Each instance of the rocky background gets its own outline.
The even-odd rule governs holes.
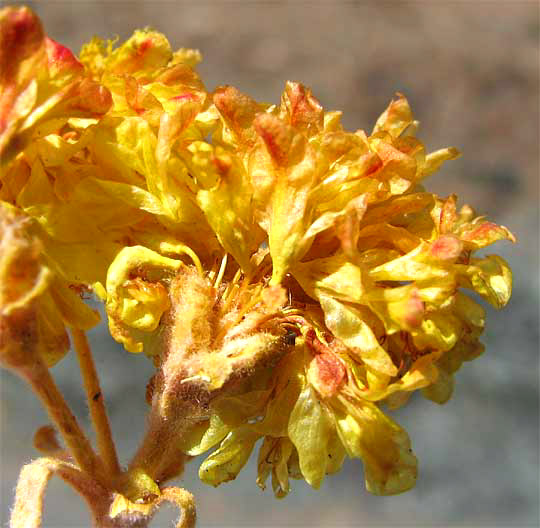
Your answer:
[[[197,480],[197,460],[191,463],[180,484],[193,491],[198,500],[199,527],[483,526],[534,527],[539,526],[539,362],[539,264],[538,260],[539,200],[539,7],[537,1],[405,2],[208,2],[93,2],[72,0],[27,2],[40,15],[50,36],[77,51],[92,35],[128,37],[134,29],[148,25],[165,32],[174,47],[200,48],[205,58],[199,69],[209,89],[229,83],[259,99],[277,103],[286,79],[302,81],[309,86],[327,109],[343,109],[346,128],[369,130],[396,91],[406,94],[422,126],[420,136],[431,150],[452,144],[463,152],[463,158],[450,163],[427,184],[429,189],[444,196],[453,192],[495,221],[508,226],[517,236],[519,244],[501,243],[494,249],[510,261],[515,273],[514,295],[507,309],[499,313],[489,308],[485,356],[461,369],[454,398],[442,407],[417,397],[395,417],[408,431],[421,464],[417,489],[396,497],[376,497],[365,492],[360,461],[349,461],[339,475],[328,478],[320,492],[294,480],[292,493],[280,502],[255,486],[256,467],[253,460],[236,481],[213,490]],[[119,449],[125,456],[134,451],[144,426],[144,388],[152,368],[144,357],[130,356],[112,341],[103,325],[90,333]],[[12,374],[2,372],[1,407],[2,526],[7,524],[16,478],[22,465],[37,455],[30,445],[35,428],[48,421],[35,399]],[[44,526],[51,528],[88,526],[85,505],[62,482],[52,480],[46,499]],[[60,386],[84,425],[89,426],[75,359],[70,356],[53,369]],[[152,526],[172,526],[173,510],[160,513]]]

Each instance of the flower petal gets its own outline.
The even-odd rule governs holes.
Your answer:
[[[338,433],[349,456],[363,459],[367,490],[377,495],[390,495],[406,491],[416,484],[417,464],[416,458],[412,453],[408,436],[398,425],[385,415],[372,403],[359,401],[352,403],[343,400],[341,409],[335,411]]]
[[[234,480],[249,458],[255,443],[260,436],[249,427],[245,426],[234,430],[223,440],[219,448],[210,455],[201,465],[199,471],[199,476],[202,481],[215,487],[227,481]]]
[[[301,393],[290,415],[288,427],[288,435],[298,452],[300,468],[305,479],[315,489],[319,488],[325,475],[328,458],[328,444],[333,426],[329,413],[320,399],[308,384]]]
[[[397,375],[397,369],[389,355],[380,345],[371,328],[364,320],[359,309],[348,306],[333,298],[321,295],[320,300],[321,306],[325,314],[325,323],[332,333],[344,343],[352,353],[368,366],[376,371],[389,376]]]

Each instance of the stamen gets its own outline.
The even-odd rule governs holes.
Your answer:
[[[228,307],[231,295],[231,292],[238,283],[241,275],[243,270],[239,269],[238,269],[234,276],[232,280],[227,286],[221,297],[223,299],[225,299],[225,305],[221,311],[225,311]]]
[[[218,271],[217,268],[217,261],[214,261],[214,262],[211,269],[207,273],[208,280],[212,283],[214,282]]]
[[[185,252],[192,260],[198,272],[201,277],[204,277],[204,272],[200,260],[195,252],[186,246]]]
[[[221,262],[221,264],[218,275],[216,279],[214,284],[214,288],[217,289],[221,283],[222,280],[224,275],[227,264],[227,259],[228,255],[226,252]]]

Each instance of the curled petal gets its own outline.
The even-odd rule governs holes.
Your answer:
[[[418,192],[400,196],[396,196],[373,206],[367,210],[362,219],[362,224],[379,223],[390,223],[394,218],[402,215],[420,212],[434,203],[434,198],[431,193]]]
[[[222,441],[232,428],[222,421],[221,417],[217,413],[213,413],[208,422],[199,425],[191,429],[188,433],[183,435],[179,444],[180,449],[189,456],[198,456]]]
[[[32,300],[42,295],[50,283],[51,275],[50,270],[44,264],[40,256],[41,245],[37,238],[30,235],[29,230],[29,219],[10,205],[0,201],[0,316],[8,316],[16,310],[29,305]]]
[[[385,415],[372,403],[359,401],[351,403],[343,399],[341,403],[341,409],[336,409],[336,423],[339,436],[349,456],[363,459],[367,490],[377,495],[390,495],[406,491],[415,485],[417,473],[417,461],[410,447],[410,441],[407,434],[398,425]]]
[[[169,300],[166,292],[159,280],[179,270],[184,265],[181,261],[164,257],[142,246],[125,247],[115,258],[108,270],[106,287],[107,295],[106,307],[113,337],[124,344],[127,350],[140,353],[143,349],[143,344],[137,333],[131,333],[130,329],[146,332],[153,332],[157,327],[162,315],[169,306]],[[133,277],[133,273],[137,273],[139,277]]]
[[[257,485],[264,490],[266,486],[266,481],[270,473],[272,473],[272,485],[276,498],[283,498],[289,493],[289,472],[290,474],[289,462],[294,450],[294,446],[288,438],[274,438],[267,435],[259,451],[258,460],[258,470]]]
[[[350,351],[369,367],[388,376],[393,376],[397,374],[397,369],[387,352],[382,348],[369,325],[364,320],[358,309],[345,305],[339,301],[330,297],[324,296],[320,298],[321,306],[325,314],[325,321],[327,326],[332,332],[337,337],[347,346]]]
[[[269,389],[260,391],[250,391],[244,394],[236,396],[223,395],[218,397],[212,401],[211,406],[212,413],[208,422],[201,424],[182,437],[180,443],[183,452],[191,456],[196,456],[205,452],[218,443],[235,427],[239,427],[251,418],[258,416],[261,412],[269,397]]]
[[[495,307],[499,309],[505,306],[510,298],[512,290],[512,273],[510,268],[504,259],[496,255],[491,255],[481,259],[471,259],[469,266],[459,267],[462,272],[459,276],[463,286],[473,289]]]
[[[457,196],[453,193],[442,203],[440,207],[435,207],[433,214],[436,225],[438,225],[440,234],[445,234],[452,233],[459,218],[457,212]]]
[[[206,459],[201,465],[199,472],[199,476],[202,481],[215,487],[222,483],[235,479],[239,472],[246,463],[253,449],[255,443],[261,435],[246,426],[234,430],[224,439],[219,448]]]
[[[486,315],[483,307],[468,296],[461,292],[458,292],[455,297],[454,306],[454,313],[469,325],[475,327],[481,331],[485,325],[485,319]]]
[[[457,148],[451,147],[438,150],[427,155],[424,166],[423,165],[422,170],[421,179],[425,178],[429,176],[438,170],[445,161],[457,159],[461,154]]]
[[[404,194],[412,185],[415,179],[417,172],[417,162],[407,151],[409,148],[401,150],[398,144],[394,145],[384,137],[373,136],[370,140],[370,147],[379,157],[382,161],[382,167],[373,176],[389,184],[391,195]]]
[[[481,222],[471,225],[467,225],[463,227],[460,233],[460,238],[474,249],[479,249],[487,246],[499,240],[509,240],[516,243],[516,237],[505,227],[487,221],[485,222]]]
[[[422,350],[427,349],[447,351],[452,348],[460,337],[462,330],[461,320],[449,313],[445,313],[441,311],[428,314],[423,319],[419,328],[411,330],[415,346]]]

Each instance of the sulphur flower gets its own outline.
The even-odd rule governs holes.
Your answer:
[[[124,43],[95,38],[84,46],[79,58],[44,34],[39,21],[27,8],[3,10],[1,17],[0,74],[0,198],[2,230],[0,262],[2,325],[18,307],[33,306],[41,332],[36,339],[51,365],[68,350],[67,340],[53,350],[50,336],[65,336],[65,326],[82,331],[97,323],[97,316],[84,304],[81,293],[92,291],[104,303],[111,335],[131,353],[146,353],[156,369],[145,391],[150,408],[147,435],[125,471],[112,461],[107,470],[86,468],[76,477],[103,487],[110,518],[135,516],[148,520],[163,499],[177,501],[193,517],[191,498],[162,485],[179,474],[192,456],[208,453],[198,472],[203,481],[214,486],[235,479],[259,443],[257,484],[264,488],[270,474],[275,495],[282,498],[291,490],[290,479],[303,479],[317,489],[327,475],[339,471],[346,457],[362,459],[367,490],[380,496],[404,492],[415,485],[418,465],[407,432],[384,412],[383,403],[393,409],[405,404],[414,390],[441,404],[451,397],[456,370],[484,352],[479,340],[485,324],[485,309],[467,293],[474,292],[499,309],[511,296],[511,270],[499,255],[475,256],[475,252],[503,239],[515,241],[509,230],[486,220],[465,205],[458,209],[456,196],[439,197],[424,188],[427,178],[460,153],[453,147],[428,153],[416,134],[418,127],[406,98],[398,93],[369,132],[344,130],[337,111],[326,111],[308,87],[288,81],[278,104],[262,103],[228,85],[208,92],[195,69],[201,55],[196,50],[172,50],[165,36],[151,29],[140,30]],[[43,462],[48,471],[80,471],[57,460]],[[21,265],[27,271],[13,282]]]
[[[189,457],[218,446],[199,470],[203,481],[216,485],[235,477],[247,461],[258,439],[264,438],[259,465],[261,486],[271,470],[279,497],[288,492],[288,474],[296,475],[318,488],[326,474],[338,470],[345,455],[364,459],[368,490],[381,494],[398,493],[415,485],[416,463],[407,434],[381,411],[377,401],[396,407],[405,403],[413,390],[422,389],[425,396],[442,403],[451,396],[453,375],[463,362],[481,354],[478,338],[484,327],[484,309],[459,289],[473,289],[499,308],[508,301],[511,285],[509,268],[500,257],[472,258],[470,253],[502,238],[514,239],[507,229],[478,218],[468,206],[457,214],[454,197],[443,200],[425,191],[419,183],[458,151],[446,148],[428,155],[414,135],[416,125],[404,96],[398,96],[379,119],[372,134],[344,132],[335,113],[326,113],[308,89],[297,83],[287,83],[280,107],[259,104],[229,86],[214,92],[215,143],[191,142],[181,154],[194,176],[194,193],[227,256],[208,267],[207,261],[182,262],[138,246],[124,249],[110,266],[107,281],[107,311],[128,350],[150,353],[158,367],[151,389],[152,421],[149,436],[175,438]],[[179,430],[171,417],[189,412],[195,396],[201,404],[191,431]],[[151,467],[151,474],[158,480],[169,474],[170,466]],[[148,445],[136,456],[135,463],[144,463]],[[264,295],[280,300],[270,311]]]

